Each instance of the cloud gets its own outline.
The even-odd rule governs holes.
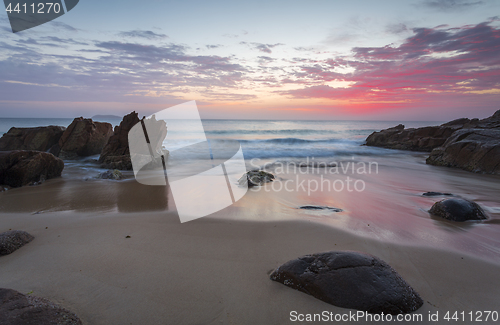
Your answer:
[[[484,1],[459,0],[424,0],[422,5],[427,7],[433,9],[441,11],[457,11],[469,9],[469,8],[480,5],[484,3]]]
[[[130,31],[127,31],[118,33],[119,36],[129,38],[141,38],[151,40],[155,40],[168,38],[168,36],[164,34],[159,34],[152,31],[134,30]]]
[[[337,57],[321,64],[302,67],[302,71],[295,73],[295,78],[316,81],[322,79],[326,81],[333,78],[353,83],[349,88],[337,88],[326,84],[309,86],[301,89],[290,90],[285,93],[296,98],[325,98],[343,100],[349,100],[353,102],[371,102],[380,105],[394,103],[401,105],[425,101],[438,96],[469,96],[473,94],[495,94],[500,87],[500,30],[485,22],[477,25],[445,29],[419,28],[413,29],[413,36],[409,37],[400,46],[370,47],[354,47],[352,56]],[[347,67],[352,68],[354,72],[331,74],[335,68]]]
[[[75,32],[79,30],[75,28],[70,25],[67,24],[59,21],[51,21],[47,23],[48,25],[53,27],[58,30],[63,30],[73,32]]]
[[[400,34],[406,32],[410,32],[410,29],[405,25],[407,24],[399,23],[397,24],[390,24],[386,26],[386,32],[392,34]]]
[[[240,42],[240,44],[244,45],[248,45],[253,48],[259,51],[270,54],[271,52],[272,54],[272,49],[277,46],[283,45],[285,44],[280,43],[272,44],[268,44],[252,42],[251,43],[245,42]]]

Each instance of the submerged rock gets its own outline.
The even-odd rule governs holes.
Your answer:
[[[110,179],[119,180],[123,178],[122,172],[116,169],[114,170],[109,170],[100,174],[98,177],[98,178],[103,179]]]
[[[435,216],[441,217],[448,220],[458,221],[477,220],[482,220],[487,219],[487,217],[483,210],[477,203],[461,198],[448,198],[435,203],[428,212]]]
[[[0,256],[10,254],[21,247],[30,242],[35,238],[28,233],[24,231],[12,230],[14,231],[9,231],[0,233]]]
[[[49,153],[37,151],[8,151],[0,152],[0,184],[8,185],[12,187],[18,187],[30,184],[38,184],[47,179],[61,176],[62,171],[64,167],[64,162],[60,159]]]
[[[239,184],[243,186],[247,181],[248,187],[258,186],[261,186],[266,183],[271,182],[276,178],[273,174],[260,170],[258,171],[249,171],[241,177],[238,181]]]
[[[431,197],[438,196],[454,196],[453,194],[449,193],[434,192],[430,191],[432,192],[426,192],[421,195]]]
[[[46,299],[30,295],[25,295],[17,291],[10,289],[0,288],[0,324],[7,325],[29,325],[33,324],[40,325],[82,325],[81,320],[73,313],[53,303]]]
[[[45,127],[19,128],[13,127],[0,138],[0,151],[23,150],[31,150],[42,151],[44,152],[48,150],[58,142],[66,128],[59,126],[47,126]]]
[[[372,313],[401,314],[413,312],[422,306],[423,302],[418,293],[413,290],[398,273],[382,260],[367,254],[356,252],[328,252],[304,256],[281,265],[271,274],[270,279],[313,296],[323,301],[339,307],[356,309]]]
[[[339,208],[324,206],[304,205],[306,206],[300,206],[299,209],[312,210],[329,210],[335,212],[342,212],[343,210]]]

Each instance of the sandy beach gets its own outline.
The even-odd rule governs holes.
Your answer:
[[[180,224],[168,187],[143,187],[130,178],[122,181],[86,179],[78,166],[68,167],[60,179],[50,180],[40,186],[31,186],[0,193],[2,211],[0,232],[19,228],[35,235],[35,240],[12,254],[1,258],[0,271],[0,286],[47,298],[76,313],[87,324],[292,324],[290,313],[314,314],[326,311],[336,314],[346,314],[351,310],[336,307],[270,280],[269,275],[275,268],[287,261],[306,254],[336,250],[352,250],[373,254],[390,264],[423,298],[425,304],[412,315],[422,315],[421,324],[447,323],[442,317],[448,312],[493,311],[497,309],[500,263],[495,234],[499,231],[495,199],[498,194],[498,178],[424,165],[419,154],[380,160],[378,175],[349,175],[366,181],[366,190],[360,193],[338,192],[305,193],[274,190],[278,183],[269,183],[259,191],[249,191],[243,199],[216,214],[186,223]],[[462,195],[473,193],[489,212],[491,219],[485,223],[458,225],[430,218],[424,209],[440,198],[423,198],[420,193],[429,190],[446,190]],[[345,212],[328,213],[296,209],[303,204],[319,204],[341,207]],[[298,174],[278,173],[278,182],[294,179]],[[307,180],[319,177],[311,171],[298,176]],[[439,312],[439,322],[428,321],[428,316]],[[325,177],[336,179],[346,176],[326,173]],[[359,319],[359,323],[370,323]]]

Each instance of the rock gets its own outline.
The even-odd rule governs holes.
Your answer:
[[[299,209],[312,210],[329,210],[333,212],[342,212],[343,210],[339,208],[324,206],[317,206],[311,205],[308,205],[304,206],[300,206]]]
[[[95,122],[90,119],[85,119],[82,117],[73,119],[73,121],[64,132],[56,145],[50,149],[50,152],[63,159],[70,159],[100,154],[113,132],[111,124],[102,122]]]
[[[500,174],[500,129],[463,129],[455,132],[441,147],[434,149],[426,160],[427,164],[451,167],[457,167],[468,171],[485,173]]]
[[[423,196],[433,197],[436,196],[454,196],[453,194],[449,193],[433,192],[426,192],[421,195]]]
[[[44,180],[61,176],[62,171],[64,167],[64,162],[60,159],[49,153],[37,151],[5,151],[0,153],[0,184],[7,185],[13,187],[18,187],[33,183],[43,182]]]
[[[374,146],[394,149],[431,152],[430,151],[443,145],[456,131],[463,129],[479,128],[483,129],[500,128],[500,109],[492,116],[481,120],[464,118],[459,119],[437,126],[405,129],[401,124],[395,127],[373,133],[366,138],[366,146]]]
[[[63,133],[66,128],[59,126],[47,126],[45,127],[21,128],[13,127],[0,138],[0,151],[23,150],[47,151],[58,142]]]
[[[482,208],[476,203],[462,198],[448,198],[435,203],[428,212],[435,216],[441,217],[448,220],[458,221],[477,220],[483,220],[488,218]]]
[[[121,180],[123,177],[122,173],[118,170],[117,169],[113,170],[109,170],[100,174],[98,178],[102,179],[106,179]]]
[[[0,324],[7,325],[56,325],[82,325],[81,320],[73,313],[43,298],[36,297],[31,295],[25,295],[17,291],[10,289],[0,288]]]
[[[245,185],[246,181],[249,187],[257,186],[261,186],[266,183],[271,182],[276,178],[273,174],[260,170],[258,171],[250,171],[243,175],[238,181],[239,184],[243,186]]]
[[[138,115],[135,111],[124,117],[119,126],[116,126],[114,132],[103,149],[99,158],[99,162],[102,167],[106,168],[124,170],[131,170],[132,166],[128,141],[128,133],[134,125],[140,122]]]
[[[0,234],[0,256],[10,254],[21,247],[30,242],[35,238],[28,233],[24,231],[13,230],[1,233]]]
[[[437,126],[429,127],[414,129],[416,128],[405,129],[401,124],[396,127],[391,128],[377,132],[372,133],[366,140],[366,145],[393,149],[417,151],[424,151],[429,152],[433,149],[443,144],[452,133],[456,130],[458,126],[447,126],[449,127]]]
[[[323,301],[339,307],[355,309],[373,313],[397,314],[413,312],[422,306],[423,302],[418,293],[414,291],[396,271],[383,261],[373,256],[357,252],[328,252],[304,256],[281,265],[271,274],[270,279],[313,296]]]

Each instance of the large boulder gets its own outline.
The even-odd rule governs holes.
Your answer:
[[[397,314],[413,312],[422,306],[423,302],[418,293],[414,291],[396,271],[383,261],[371,255],[355,252],[328,252],[319,254],[307,255],[287,262],[279,267],[271,274],[270,279],[313,296],[323,301],[339,307],[355,309],[373,313]]]
[[[81,320],[73,313],[53,303],[46,299],[37,297],[29,294],[25,295],[17,291],[10,289],[0,288],[0,324],[9,325],[82,325]]]
[[[0,256],[10,254],[20,248],[34,239],[34,237],[28,233],[24,231],[11,230],[6,232],[0,233]]]
[[[500,109],[492,116],[481,120],[477,119],[460,118],[443,124],[439,126],[434,126],[419,128],[414,128],[406,129],[401,124],[395,127],[375,132],[368,136],[366,140],[366,145],[394,149],[420,151],[430,152],[434,149],[444,145],[447,140],[457,131],[463,129],[470,129],[474,128],[481,129],[485,129],[500,128]]]
[[[69,159],[100,154],[113,132],[111,123],[95,122],[90,119],[85,119],[81,117],[73,119],[73,121],[64,132],[60,138],[57,145],[51,148],[50,152],[64,159]]]
[[[13,127],[0,138],[0,151],[23,150],[47,151],[58,142],[66,128],[59,126],[48,126],[44,127],[20,128]]]
[[[37,151],[21,151],[6,151],[0,152],[0,184],[7,185],[13,187],[18,187],[29,184],[43,182],[44,180],[61,176],[62,171],[64,167],[64,162],[60,159],[49,153]]]
[[[487,219],[487,217],[483,210],[477,203],[461,198],[448,198],[435,203],[428,212],[431,214],[448,220],[459,221],[461,222],[469,220],[482,220]]]
[[[99,158],[99,161],[104,168],[124,170],[131,170],[132,166],[128,141],[128,134],[131,128],[140,121],[138,114],[134,111],[124,117],[119,126],[116,126],[114,132],[103,149]]]
[[[496,129],[463,129],[456,132],[446,141],[442,147],[434,149],[426,160],[427,164],[452,167],[457,167],[469,171],[487,173],[500,174],[500,128]]]

